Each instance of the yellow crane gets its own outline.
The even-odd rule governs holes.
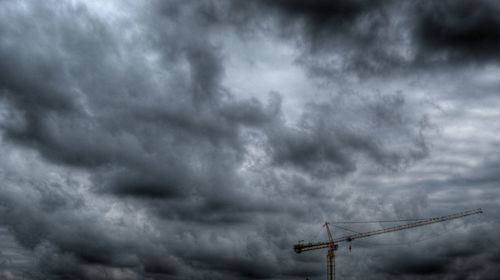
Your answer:
[[[425,219],[420,219],[415,222],[390,227],[371,231],[346,235],[334,239],[328,222],[325,222],[324,226],[327,232],[328,240],[321,242],[316,242],[304,243],[300,242],[294,245],[294,251],[297,253],[314,250],[323,249],[328,249],[327,254],[327,280],[335,280],[335,252],[338,247],[337,243],[346,242],[350,242],[354,240],[381,234],[403,230],[437,223],[472,215],[483,213],[482,208],[477,208],[479,209],[470,210],[444,216]]]

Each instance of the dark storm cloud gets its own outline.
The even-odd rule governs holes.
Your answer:
[[[388,43],[397,42],[400,34],[389,33],[397,30],[398,26],[394,26],[389,15],[394,10],[400,7],[392,1],[325,1],[321,0],[313,1],[269,1],[263,0],[250,2],[236,1],[231,1],[234,12],[237,16],[228,17],[224,14],[219,15],[221,20],[234,21],[242,25],[256,26],[269,31],[268,24],[274,27],[269,30],[284,39],[294,41],[302,52],[297,59],[298,63],[305,66],[311,73],[311,77],[336,75],[342,71],[354,71],[360,74],[373,73],[381,69],[385,69],[405,63],[405,59],[395,43],[392,48],[387,48]]]
[[[403,259],[398,259],[388,263],[387,272],[398,275],[406,275],[410,274],[417,275],[423,275],[442,274],[446,272],[449,265],[450,260],[445,259],[441,259],[432,257],[430,258],[423,256],[419,257],[415,256],[409,257],[407,256]]]
[[[328,178],[353,172],[356,168],[356,157],[360,154],[387,168],[396,170],[404,168],[413,162],[426,156],[428,149],[424,135],[429,126],[425,116],[421,116],[415,119],[406,112],[412,109],[405,103],[404,97],[397,94],[377,97],[371,100],[361,100],[353,93],[346,93],[345,95],[321,104],[310,103],[302,116],[299,128],[274,128],[270,133],[270,138],[274,164],[296,167],[318,178]],[[389,135],[396,137],[403,137],[403,142],[407,145],[397,149],[390,146],[392,141],[388,139]],[[348,120],[347,124],[338,120]]]
[[[311,72],[311,77],[325,77],[331,79],[347,73],[354,74],[364,77],[383,74],[407,73],[412,70],[440,68],[449,66],[484,62],[489,59],[498,60],[499,22],[496,16],[500,7],[495,1],[482,0],[478,1],[440,1],[436,3],[428,3],[424,1],[298,1],[263,1],[244,2],[232,1],[235,17],[219,13],[219,19],[238,22],[243,25],[262,26],[267,31],[269,21],[273,27],[272,31],[284,38],[295,42],[302,51],[296,61]]]
[[[4,27],[3,33],[19,41],[27,40],[26,36],[38,43],[36,50],[27,45],[19,47],[4,40],[1,55],[8,64],[3,64],[2,91],[4,100],[13,107],[12,112],[21,116],[19,122],[5,127],[7,139],[34,147],[48,159],[77,166],[98,168],[97,178],[111,186],[110,191],[125,195],[170,197],[202,182],[215,181],[222,186],[227,184],[222,177],[210,174],[223,174],[218,169],[224,170],[227,178],[231,178],[231,166],[240,162],[243,142],[240,127],[267,127],[270,135],[274,134],[275,126],[283,127],[279,119],[279,104],[270,104],[266,107],[256,100],[235,101],[219,84],[223,70],[219,51],[204,37],[197,38],[187,37],[182,30],[157,30],[163,35],[162,40],[179,39],[174,45],[160,41],[162,48],[144,51],[157,51],[160,56],[160,66],[176,79],[164,89],[154,88],[155,83],[148,71],[153,71],[134,53],[130,54],[131,62],[121,62],[116,56],[125,51],[120,44],[128,44],[111,32],[110,27],[98,22],[83,7],[63,7],[58,15],[40,3],[30,9],[31,17],[40,17],[40,32],[22,28],[29,23],[28,17],[19,17],[17,21],[26,22],[18,27]],[[351,150],[367,150],[369,155],[382,163],[386,154],[377,147],[378,143],[366,142],[365,136],[349,135],[350,132],[340,131],[319,137],[313,141],[331,142],[333,146],[286,139],[286,135],[275,140],[270,136],[271,142],[297,143],[281,152],[275,143],[274,156],[276,162],[285,164],[289,161],[313,168],[310,163],[320,158],[319,163],[333,164],[344,174],[353,170],[354,163],[348,154],[340,151],[343,144],[352,143]],[[325,123],[324,118],[336,112],[326,109],[321,116],[305,116],[313,121],[308,126],[316,126],[310,137],[315,138]],[[46,40],[52,36],[50,27],[66,20],[77,14],[77,22],[59,27],[61,42]],[[373,116],[374,121],[388,124],[385,115],[392,109],[379,107]],[[159,15],[148,22],[146,26],[173,23]],[[312,159],[301,161],[300,153],[309,146],[318,151],[311,153]],[[217,165],[205,166],[204,163],[212,157],[221,159]],[[156,34],[138,34],[156,44]],[[185,62],[190,71],[172,70],[169,64],[181,68]],[[187,21],[182,23],[196,29],[203,30],[196,22]],[[193,148],[200,153],[191,158],[184,156]],[[196,160],[201,164],[202,172],[195,171]],[[192,10],[180,5],[181,12],[188,13]]]
[[[99,222],[100,212],[88,213],[82,209],[89,206],[85,202],[80,200],[69,203],[76,198],[74,193],[67,193],[65,198],[53,197],[61,191],[57,185],[36,185],[35,191],[27,190],[23,192],[2,192],[0,203],[8,210],[0,212],[2,223],[7,226],[20,244],[35,251],[38,256],[39,271],[34,273],[41,275],[32,279],[47,279],[43,277],[58,279],[102,279],[110,279],[101,273],[99,277],[91,275],[97,266],[113,268],[141,270],[144,274],[157,273],[164,275],[175,275],[181,267],[176,260],[168,257],[168,253],[154,244],[154,240],[141,236],[141,231],[127,232],[131,228],[125,229],[125,224],[103,224]],[[46,203],[45,198],[49,194],[51,200],[61,199],[65,204],[56,209],[47,210],[43,207]],[[11,182],[8,177],[3,177],[4,184],[20,184],[24,182]],[[65,187],[76,187],[69,185]]]
[[[0,56],[2,60],[0,85],[2,99],[12,119],[3,124],[4,136],[9,142],[33,148],[52,163],[90,170],[95,192],[115,194],[119,197],[140,199],[132,204],[150,208],[164,220],[210,224],[249,222],[252,213],[270,211],[271,207],[247,198],[239,191],[244,182],[235,173],[245,153],[243,129],[256,129],[274,121],[280,110],[277,101],[264,105],[255,99],[237,100],[219,84],[223,71],[221,54],[207,39],[202,28],[185,15],[176,26],[186,26],[186,30],[161,29],[176,22],[156,12],[154,18],[140,19],[152,31],[135,35],[149,43],[132,45],[84,7],[67,4],[55,10],[41,3],[30,5],[19,11],[13,2],[5,2],[3,8]],[[16,194],[2,193],[2,224],[8,226],[22,246],[34,250],[47,243],[55,248],[44,256],[41,273],[47,277],[83,279],[92,279],[92,272],[97,266],[127,268],[160,278],[178,273],[178,264],[158,260],[168,254],[163,247],[150,247],[141,235],[128,234],[123,237],[113,235],[116,225],[105,228],[99,221],[99,213],[80,216],[89,206],[83,202],[78,205],[68,203],[74,198],[55,197],[56,189],[39,187],[27,201]],[[220,256],[215,263],[208,262],[218,254],[211,253],[209,257],[199,260],[203,269],[235,272],[248,278],[262,277],[267,271],[256,274],[249,268],[243,269],[250,261],[232,257],[239,265],[232,269],[227,256]],[[144,51],[158,57],[153,66],[145,64]],[[155,71],[162,72],[166,82],[159,85],[153,76]],[[183,263],[204,252],[198,250],[185,256]],[[179,5],[181,12],[189,13],[192,8]],[[167,244],[170,250],[180,255],[181,250]],[[31,29],[35,18],[38,28]],[[162,39],[156,42],[158,32]]]
[[[331,27],[331,24],[349,24],[358,17],[381,5],[381,1],[342,1],[344,0],[336,1],[319,0],[307,1],[292,0],[290,1],[283,0],[269,1],[264,0],[260,1],[255,1],[264,6],[267,6],[290,17],[303,17],[312,32]]]
[[[232,101],[219,84],[223,72],[218,51],[202,35],[199,39],[176,31],[166,31],[161,37],[176,40],[181,46],[167,44],[152,50],[160,55],[160,69],[148,68],[144,61],[142,45],[135,45],[138,57],[122,47],[127,42],[83,7],[66,4],[55,11],[39,2],[20,12],[13,2],[5,2],[3,8],[0,56],[2,60],[0,87],[3,101],[10,107],[9,113],[18,118],[4,126],[6,140],[34,148],[52,162],[93,170],[96,190],[145,199],[181,198],[190,195],[202,199],[202,206],[185,211],[191,201],[184,201],[179,208],[162,203],[161,208],[170,215],[161,215],[167,219],[196,220],[212,219],[216,221],[231,219],[225,217],[240,208],[234,187],[241,183],[234,173],[243,153],[240,126],[258,126],[272,118],[272,113],[255,100]],[[21,203],[20,198],[3,193],[2,198],[7,209],[1,223],[10,227],[22,245],[34,250],[44,239],[56,247],[56,252],[74,257],[74,266],[57,265],[47,273],[80,279],[90,278],[84,264],[138,268],[141,264],[144,272],[165,275],[175,273],[173,266],[158,260],[165,252],[116,239],[89,219],[71,219],[32,203]],[[171,76],[169,84],[155,88],[156,83],[150,75],[155,70],[162,71]],[[161,25],[161,14],[146,24]],[[156,45],[154,32],[143,35]],[[62,258],[56,256],[48,259],[58,263]],[[121,60],[121,52],[127,52],[127,60]],[[128,237],[141,243],[140,237]],[[66,228],[60,228],[61,224],[68,223]],[[223,192],[225,199],[217,198]],[[35,22],[38,28],[30,28]],[[54,208],[57,203],[48,202]]]
[[[374,94],[367,98],[352,92],[340,93],[325,102],[309,102],[301,111],[298,123],[291,123],[284,117],[281,94],[271,93],[267,103],[254,98],[239,97],[224,85],[226,54],[223,44],[217,40],[221,33],[244,29],[295,41],[302,51],[297,61],[308,67],[313,75],[328,72],[330,66],[314,68],[333,48],[346,55],[340,69],[377,69],[407,63],[406,58],[386,50],[387,40],[394,40],[389,31],[398,30],[386,16],[400,7],[392,2],[368,1],[231,1],[227,2],[171,1],[128,7],[126,19],[107,18],[82,4],[51,2],[38,3],[5,1],[0,4],[0,95],[2,119],[2,139],[9,150],[38,152],[36,160],[48,165],[46,174],[19,171],[18,177],[29,176],[29,180],[17,180],[7,173],[1,173],[4,187],[0,193],[0,224],[7,227],[19,243],[39,257],[33,279],[254,279],[318,276],[318,264],[297,259],[289,248],[301,228],[290,223],[291,219],[305,226],[324,218],[324,211],[342,216],[352,210],[348,205],[353,197],[349,192],[337,194],[338,200],[333,206],[329,179],[337,180],[355,172],[361,163],[371,163],[391,171],[400,171],[429,155],[426,134],[430,126],[427,116],[417,111],[401,93]],[[446,271],[448,262],[431,267],[426,258],[395,264],[398,274],[411,275],[425,266],[429,274]],[[63,183],[44,183],[42,179],[54,173],[69,177],[74,170],[86,173],[89,187],[69,180]],[[262,152],[261,165],[249,172],[243,165],[257,151]],[[423,32],[419,38],[429,46],[438,42],[444,50],[448,44],[434,40]],[[27,162],[14,158],[9,164],[23,166]],[[272,22],[270,31],[265,29],[260,20]]]
[[[119,165],[125,173],[130,169],[140,168],[142,172],[133,172],[128,176],[140,176],[133,173],[150,174],[144,178],[131,180],[120,192],[136,192],[134,185],[154,185],[150,178],[167,177],[164,183],[167,193],[170,185],[180,184],[175,176],[188,177],[190,171],[182,150],[197,145],[204,151],[212,149],[216,158],[217,150],[224,149],[227,154],[221,155],[231,161],[230,154],[241,149],[239,130],[240,124],[258,125],[268,119],[264,108],[256,101],[225,102],[221,100],[223,91],[219,84],[222,70],[216,49],[203,39],[186,42],[174,57],[183,56],[190,70],[186,78],[173,88],[157,89],[151,87],[146,81],[152,82],[148,72],[142,72],[138,69],[153,71],[138,59],[130,64],[117,62],[111,48],[120,48],[118,40],[113,40],[113,35],[82,8],[63,7],[59,15],[38,3],[32,8],[33,17],[40,17],[47,20],[38,23],[42,31],[38,33],[17,26],[2,32],[6,35],[24,41],[26,35],[39,44],[35,50],[28,45],[20,47],[8,44],[5,40],[2,46],[2,60],[10,63],[2,64],[2,94],[6,102],[12,104],[14,112],[22,116],[20,122],[6,128],[7,139],[35,147],[45,156],[53,161],[79,166],[89,166],[93,168],[105,165]],[[75,13],[77,22],[64,26],[57,34],[62,38],[62,45],[45,39],[51,35],[50,26],[64,21]],[[172,174],[157,170],[165,166],[152,167],[153,163],[144,168],[145,161],[154,160],[156,148],[160,140],[166,145],[160,152],[165,159],[161,164],[168,164]],[[79,41],[75,48],[65,46],[76,34]],[[181,34],[165,34],[166,37],[178,38]],[[28,17],[19,17],[19,21],[29,22]],[[129,70],[117,70],[123,67]],[[88,48],[93,49],[89,55]],[[104,36],[96,38],[96,34]],[[113,73],[108,76],[104,72]]]
[[[492,228],[474,229],[468,237],[460,236],[452,232],[458,228],[454,225],[443,227],[436,227],[435,230],[442,231],[449,227],[451,228],[447,234],[448,238],[441,238],[432,240],[427,244],[421,244],[417,247],[397,248],[384,248],[383,253],[379,256],[385,261],[377,261],[374,265],[374,269],[380,272],[390,279],[400,279],[400,277],[411,279],[410,277],[431,279],[440,279],[452,276],[458,278],[466,278],[471,275],[484,279],[488,279],[492,277],[497,269],[497,262],[488,260],[490,256],[491,252],[485,254],[492,245],[495,246],[499,243],[492,240],[494,234],[489,232]],[[485,238],[477,238],[477,236],[482,236]]]
[[[500,5],[495,1],[466,1],[441,1],[428,5],[420,4],[417,10],[419,12],[417,22],[416,33],[417,39],[424,51],[421,55],[429,55],[439,61],[458,63],[462,63],[465,61],[480,62],[489,59],[497,60],[500,56],[500,27],[500,21],[497,16],[500,9]]]

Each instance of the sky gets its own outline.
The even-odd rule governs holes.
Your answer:
[[[296,254],[292,247],[297,241],[326,241],[325,223],[434,217],[481,207],[485,213],[439,224],[353,241],[351,253],[345,243],[337,251],[337,279],[498,279],[500,275],[500,109],[500,2],[491,0],[419,1],[276,0],[60,1],[0,0],[0,278],[9,280],[118,279],[325,279],[325,250]],[[357,231],[369,231],[388,224],[333,224],[333,235],[337,237]]]

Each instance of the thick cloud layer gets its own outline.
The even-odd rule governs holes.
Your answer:
[[[359,242],[359,255],[339,251],[339,276],[344,278],[467,279],[493,279],[498,273],[498,240],[493,233],[498,227],[497,157],[498,137],[494,134],[497,100],[495,92],[500,82],[488,72],[496,67],[495,2],[463,1],[437,3],[382,1],[233,1],[145,1],[113,2],[4,1],[0,3],[0,211],[0,276],[8,279],[288,279],[324,277],[324,254],[296,255],[291,248],[298,239],[324,239],[319,226],[326,220],[359,220],[438,215],[474,207],[485,207],[486,218],[470,218],[422,231],[388,236],[386,242],[406,244],[413,239],[423,241],[414,247],[383,248],[379,243]],[[471,102],[450,66],[473,72],[472,78],[463,81],[481,97]],[[334,234],[350,233],[339,227]],[[444,228],[449,239],[439,237]]]
[[[489,60],[497,60],[500,54],[498,51],[498,41],[500,34],[498,30],[499,22],[496,13],[500,7],[495,1],[441,1],[441,2],[426,6],[422,5],[419,9],[420,13],[416,32],[417,38],[422,42],[422,48],[429,52],[434,52],[445,60],[465,61],[482,62]]]
[[[234,4],[236,14],[252,12],[252,17],[236,17],[247,20],[243,24],[248,24],[248,18],[257,22],[251,25],[263,26],[268,31],[268,19],[272,17],[272,31],[296,43],[301,52],[297,60],[311,72],[312,77],[323,76],[331,78],[339,77],[346,78],[345,73],[354,74],[362,77],[406,73],[410,69],[415,74],[426,71],[428,67],[447,67],[448,65],[486,63],[490,60],[494,61],[498,60],[498,20],[496,14],[500,8],[495,1],[439,1],[435,3],[427,3],[420,1],[287,1],[267,1],[263,0],[243,4],[238,1]]]

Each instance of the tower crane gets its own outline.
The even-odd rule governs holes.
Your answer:
[[[384,228],[382,229],[364,232],[346,235],[334,239],[328,222],[325,222],[324,226],[326,229],[328,240],[321,242],[316,242],[304,243],[300,242],[294,245],[294,251],[297,253],[321,249],[327,249],[327,280],[335,280],[335,252],[338,248],[338,243],[345,242],[350,242],[354,240],[381,234],[403,230],[423,226],[460,218],[467,216],[483,213],[482,208],[477,208],[479,209],[469,210],[444,216],[419,220],[415,222]]]

